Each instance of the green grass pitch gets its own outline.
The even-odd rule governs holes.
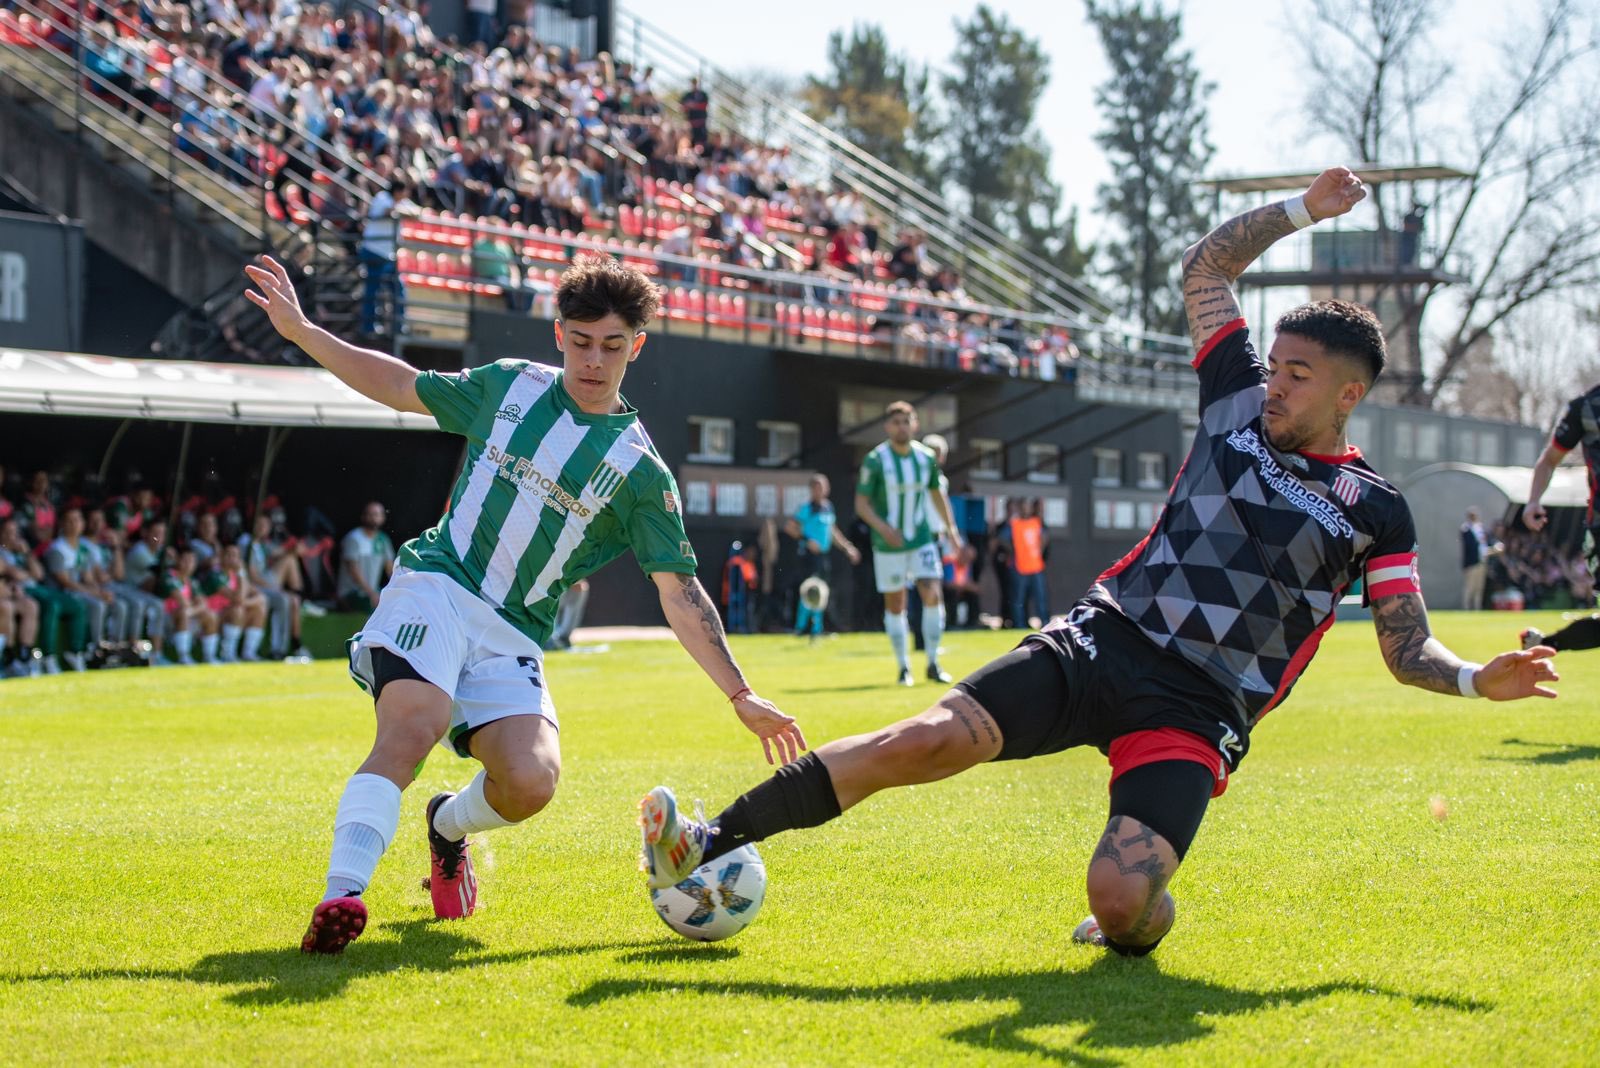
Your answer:
[[[1154,957],[1128,962],[1068,941],[1085,908],[1082,872],[1105,817],[1107,766],[1092,750],[978,769],[947,782],[875,797],[829,826],[763,844],[771,880],[760,919],[732,942],[704,946],[679,940],[653,916],[636,869],[635,800],[658,781],[715,809],[767,775],[758,746],[674,643],[639,643],[596,655],[553,655],[548,671],[563,720],[564,774],[556,802],[532,822],[478,840],[483,909],[467,922],[433,922],[424,889],[423,803],[435,790],[461,786],[476,766],[437,751],[405,800],[400,834],[368,894],[374,923],[341,959],[304,959],[296,944],[321,887],[335,799],[370,743],[370,707],[337,663],[104,673],[0,683],[0,1048],[7,1063],[463,1063],[853,1065],[989,1064],[1592,1064],[1600,1060],[1600,706],[1600,652],[1562,655],[1562,700],[1501,705],[1432,696],[1394,684],[1381,664],[1369,624],[1337,625],[1291,700],[1257,729],[1252,754],[1209,815],[1175,885],[1179,923]],[[796,714],[814,745],[921,709],[937,690],[892,688],[887,642],[869,634],[809,645],[784,637],[735,640],[753,684]],[[1437,615],[1435,629],[1461,654],[1486,660],[1528,622],[1554,627],[1554,616]],[[963,673],[1008,647],[1015,635],[948,635],[946,666]]]

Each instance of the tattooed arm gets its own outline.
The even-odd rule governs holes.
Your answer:
[[[655,571],[651,576],[657,585],[663,612],[680,643],[707,675],[731,700],[735,711],[745,726],[760,738],[769,763],[773,762],[775,749],[783,764],[793,760],[806,748],[804,737],[794,718],[783,714],[770,702],[754,694],[733,657],[715,604],[694,575]]]
[[[1191,337],[1197,351],[1222,327],[1242,316],[1232,283],[1273,243],[1297,229],[1283,202],[1266,205],[1228,220],[1188,249],[1183,257],[1182,287]],[[1346,168],[1335,167],[1319,176],[1303,196],[1304,206],[1314,222],[1344,214],[1366,195],[1359,178]]]
[[[1465,662],[1432,636],[1423,599],[1419,593],[1401,593],[1374,602],[1372,610],[1381,651],[1392,674],[1402,683],[1448,695],[1460,695],[1459,676]],[[1478,695],[1495,700],[1512,700],[1531,696],[1556,697],[1556,692],[1539,683],[1559,679],[1549,659],[1555,651],[1544,646],[1528,650],[1501,654],[1473,672],[1473,687]]]

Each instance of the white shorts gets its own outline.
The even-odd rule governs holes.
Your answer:
[[[371,650],[382,647],[405,659],[423,678],[452,697],[451,725],[441,744],[462,757],[470,756],[467,746],[469,732],[496,720],[521,715],[539,715],[559,729],[558,718],[544,678],[542,652],[538,645],[499,616],[487,603],[445,575],[399,568],[381,593],[379,604],[363,626],[348,642],[350,674],[366,692],[375,692]]]
[[[943,580],[943,567],[939,549],[935,542],[914,549],[899,551],[874,551],[874,569],[877,589],[879,593],[903,591],[914,582],[922,580]]]

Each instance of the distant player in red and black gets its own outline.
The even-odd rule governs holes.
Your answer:
[[[1529,529],[1538,532],[1548,523],[1548,512],[1541,503],[1553,473],[1570,451],[1581,444],[1588,477],[1589,501],[1586,514],[1583,553],[1591,575],[1600,582],[1600,521],[1595,506],[1600,492],[1600,384],[1586,393],[1570,401],[1554,431],[1551,440],[1536,464],[1523,517]],[[1593,649],[1600,646],[1600,614],[1576,621],[1548,636],[1532,628],[1522,631],[1523,648],[1542,645],[1561,651]]]
[[[707,859],[786,829],[818,825],[883,788],[939,780],[987,760],[1025,758],[1090,744],[1107,754],[1111,767],[1109,819],[1088,863],[1087,890],[1092,914],[1073,936],[1127,955],[1146,955],[1170,929],[1176,908],[1167,887],[1196,833],[1210,799],[1220,794],[1247,751],[1252,727],[1286,697],[1312,658],[1344,593],[1362,579],[1386,664],[1399,681],[1437,692],[1506,700],[1555,693],[1542,683],[1556,678],[1546,648],[1504,653],[1483,666],[1464,662],[1432,637],[1417,580],[1415,530],[1405,501],[1345,440],[1345,422],[1383,368],[1383,330],[1369,311],[1347,302],[1325,301],[1298,307],[1281,318],[1265,364],[1256,354],[1231,285],[1267,247],[1298,228],[1348,212],[1366,193],[1355,174],[1337,167],[1321,175],[1303,195],[1235,217],[1201,240],[1184,256],[1183,287],[1200,382],[1200,428],[1154,529],[1059,620],[959,683],[926,712],[876,732],[826,744],[737,800],[708,826],[680,817],[665,786],[646,798],[646,812],[671,812],[670,826],[645,828],[654,884],[668,883]]]

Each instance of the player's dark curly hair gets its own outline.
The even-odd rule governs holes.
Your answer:
[[[1386,346],[1382,325],[1372,311],[1362,305],[1342,300],[1321,300],[1299,306],[1284,314],[1276,323],[1276,333],[1289,334],[1320,343],[1328,353],[1356,360],[1368,370],[1370,382],[1376,380],[1383,370],[1386,362]]]
[[[610,259],[598,257],[579,257],[561,276],[556,295],[556,301],[561,319],[565,321],[593,322],[615,312],[634,331],[640,330],[655,318],[660,305],[659,291],[643,272]]]

